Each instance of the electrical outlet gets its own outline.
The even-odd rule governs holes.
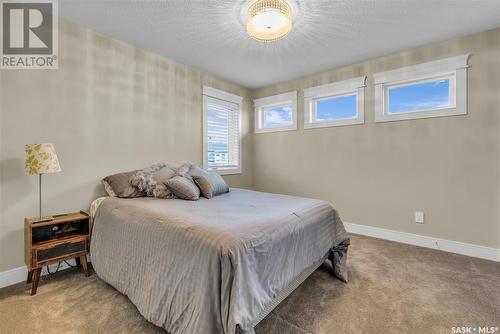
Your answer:
[[[424,224],[424,212],[416,211],[415,214],[415,223]]]

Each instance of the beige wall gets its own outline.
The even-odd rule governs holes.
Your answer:
[[[255,90],[254,97],[259,98],[298,89],[298,112],[299,130],[295,131],[254,135],[253,158],[254,186],[258,190],[319,198],[330,201],[339,211],[344,221],[475,244],[500,248],[500,29],[490,31],[431,45]],[[461,116],[374,124],[374,102],[373,73],[462,54],[471,53],[468,83],[468,115]],[[364,75],[368,75],[365,104],[365,125],[303,130],[303,89],[309,87]],[[414,213],[417,209],[426,213],[426,223],[421,225],[414,223]]]
[[[37,216],[37,177],[24,175],[24,143],[54,142],[64,171],[44,177],[44,207],[47,214],[86,209],[91,200],[103,193],[100,178],[111,173],[141,167],[160,160],[175,162],[189,160],[200,163],[202,156],[202,84],[244,96],[243,139],[243,174],[226,178],[232,186],[325,199],[333,203],[345,221],[500,248],[500,29],[428,46],[252,91],[186,66],[60,20],[60,70],[0,71],[0,272],[23,265],[23,218]],[[462,116],[375,124],[373,118],[373,73],[461,54],[471,52],[469,76],[469,115]],[[365,105],[365,125],[303,130],[302,89],[364,74],[368,75]],[[299,131],[253,135],[251,99],[291,91],[299,90]],[[414,210],[426,211],[426,225],[418,225],[413,222]]]
[[[180,162],[186,160],[202,163],[202,84],[244,96],[243,133],[243,174],[226,178],[232,186],[251,187],[251,118],[249,90],[200,71],[60,20],[59,44],[60,70],[1,71],[0,122],[0,272],[24,265],[23,217],[36,217],[38,208],[37,177],[24,175],[24,147],[25,143],[50,142],[55,144],[63,172],[44,176],[44,213],[51,214],[87,209],[91,200],[103,193],[100,178],[112,173],[143,167],[158,161]]]

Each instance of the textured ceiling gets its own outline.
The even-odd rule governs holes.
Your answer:
[[[446,1],[386,0],[367,1],[353,0],[290,0],[295,12],[292,32],[284,39],[273,43],[264,43],[253,40],[247,35],[245,27],[245,10],[250,2],[243,0],[179,0],[147,1],[115,1],[59,0],[60,16],[99,32],[183,63],[191,65],[250,88],[259,87],[287,80],[419,46],[500,26],[500,0],[483,1],[465,0]]]

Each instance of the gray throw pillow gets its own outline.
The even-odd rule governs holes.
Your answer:
[[[192,177],[197,185],[201,191],[201,194],[205,197],[209,199],[220,194],[229,192],[229,188],[223,178],[219,174],[212,172],[202,175],[193,175]]]
[[[115,193],[111,187],[108,182],[103,179],[102,182],[103,185],[108,196],[113,197],[117,197]]]
[[[177,197],[181,199],[190,200],[198,200],[200,195],[200,191],[193,181],[188,178],[178,175],[172,178],[168,179],[165,184],[169,191]]]
[[[198,176],[206,176],[210,173],[209,172],[202,168],[196,165],[192,165],[189,170],[189,174],[191,177]]]
[[[119,173],[105,177],[102,181],[107,183],[117,197],[126,198],[141,197],[146,196],[146,193],[142,191],[131,185],[129,181],[134,175],[138,171],[131,171],[129,172]]]

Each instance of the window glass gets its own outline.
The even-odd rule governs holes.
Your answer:
[[[400,113],[413,112],[421,110],[426,110],[443,108],[451,106],[450,105],[449,85],[450,85],[449,79],[445,79],[428,82],[414,84],[391,88],[388,89],[388,96],[389,100],[388,111],[391,113]]]
[[[357,116],[356,97],[355,95],[351,95],[347,96],[344,96],[321,99],[316,101],[316,114],[315,121],[331,121],[335,120],[344,119],[354,118]]]
[[[228,111],[217,108],[209,103],[207,113],[208,113],[207,126],[207,140],[208,162],[209,166],[225,164],[229,164],[229,132]]]
[[[264,127],[271,127],[288,126],[293,124],[292,113],[292,108],[291,104],[286,106],[282,106],[266,108],[263,110],[264,118]]]

